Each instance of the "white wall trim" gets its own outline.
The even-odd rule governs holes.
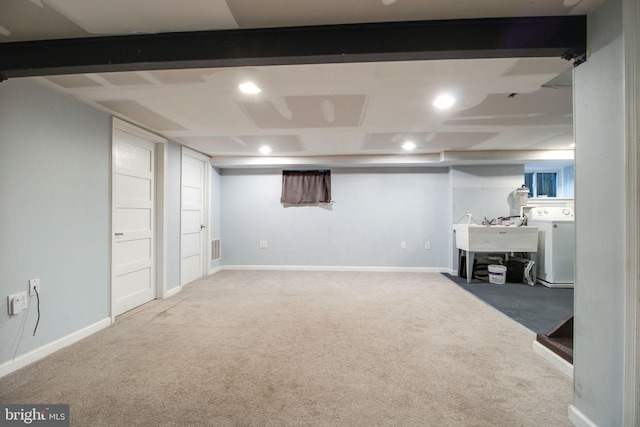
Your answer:
[[[568,410],[568,417],[573,424],[578,427],[598,427],[598,425],[593,422],[583,413],[573,405],[569,405]]]
[[[165,299],[177,294],[182,290],[181,286],[176,286],[176,287],[169,289],[165,291],[163,296],[162,299]]]
[[[111,325],[113,321],[108,317],[72,333],[22,355],[0,365],[0,378],[41,359],[61,349],[77,342]]]
[[[452,270],[447,267],[388,267],[366,266],[325,266],[291,265],[222,265],[221,270],[263,270],[314,271],[365,272],[391,272],[414,273],[448,273]]]
[[[215,274],[219,272],[223,269],[222,266],[216,266],[218,267],[210,268],[209,271],[208,276]]]
[[[537,341],[533,340],[533,351],[539,355],[570,378],[573,379],[573,365],[568,362],[559,356],[548,348]]]

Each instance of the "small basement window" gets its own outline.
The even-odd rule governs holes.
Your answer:
[[[558,173],[554,172],[532,172],[528,173],[525,173],[525,186],[530,189],[529,197],[557,197],[558,187]]]
[[[282,188],[281,203],[287,205],[317,205],[323,203],[331,203],[331,174],[330,170],[284,170],[282,173]]]

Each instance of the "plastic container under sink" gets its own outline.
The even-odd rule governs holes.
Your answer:
[[[505,284],[506,280],[506,275],[507,267],[503,265],[489,265],[488,268],[489,275],[489,279],[490,283],[497,284]]]

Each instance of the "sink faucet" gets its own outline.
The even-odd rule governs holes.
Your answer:
[[[484,225],[488,226],[495,225],[496,223],[496,219],[490,220],[485,216],[481,224]]]

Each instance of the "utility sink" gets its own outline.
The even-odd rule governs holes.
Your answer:
[[[490,226],[471,224],[454,224],[456,247],[460,250],[466,251],[466,261],[467,283],[471,283],[475,254],[479,252],[525,252],[530,254],[530,258],[535,262],[538,242],[538,227],[532,226],[514,226],[494,225]],[[533,269],[533,283],[535,283],[535,269]],[[461,261],[462,254],[459,250],[459,262]]]
[[[537,252],[538,236],[538,227],[532,226],[510,226],[496,225],[488,226],[473,224],[455,224],[454,228],[456,236],[456,248],[471,252]]]

